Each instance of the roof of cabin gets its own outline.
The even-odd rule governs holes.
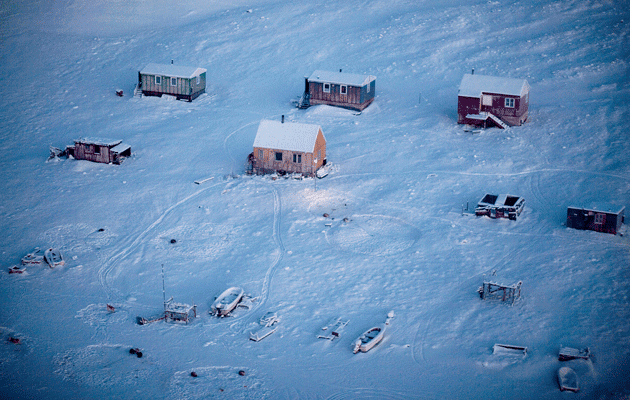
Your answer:
[[[163,64],[149,63],[145,68],[140,71],[141,74],[146,75],[159,75],[172,77],[187,78],[192,78],[206,72],[206,69],[200,68],[181,66],[170,64]]]
[[[459,89],[459,96],[478,98],[484,93],[488,93],[503,94],[513,96],[521,96],[529,91],[529,85],[525,79],[511,78],[507,78],[491,76],[475,74],[465,74],[462,79]]]
[[[82,144],[95,145],[111,147],[115,146],[121,143],[123,141],[121,140],[115,140],[99,138],[92,137],[88,137],[86,138],[82,138],[76,139],[74,140],[75,144]]]
[[[596,204],[591,204],[587,207],[579,206],[570,206],[567,208],[574,209],[608,213],[619,214],[624,211],[625,207],[620,205],[605,203],[598,203]]]
[[[308,153],[314,151],[316,139],[321,128],[319,125],[285,122],[266,120],[262,120],[259,125],[253,147],[303,152]]]
[[[376,77],[371,75],[350,74],[350,73],[335,72],[316,70],[308,79],[309,82],[329,83],[353,86],[363,86],[376,79]]]

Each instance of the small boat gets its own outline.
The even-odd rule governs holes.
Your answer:
[[[583,349],[578,349],[567,347],[562,347],[559,352],[559,356],[558,357],[559,361],[567,361],[575,359],[581,359],[588,360],[590,357],[590,351],[588,347]]]
[[[44,258],[48,265],[52,268],[59,266],[63,266],[65,263],[61,254],[57,249],[49,248],[44,253]]]
[[[227,315],[233,310],[237,307],[238,303],[242,300],[244,293],[243,289],[239,287],[230,287],[221,294],[214,302],[211,307],[210,314],[222,317]]]
[[[383,339],[385,330],[385,325],[378,327],[373,327],[369,329],[360,336],[355,342],[355,346],[353,352],[355,354],[359,352],[366,352],[373,348],[377,344]]]
[[[14,267],[9,268],[9,273],[12,274],[21,274],[26,271],[26,269],[25,267],[21,268],[17,266],[12,266]]]
[[[578,379],[577,375],[574,370],[568,367],[561,367],[558,371],[558,380],[561,392],[566,390],[574,392],[579,392]]]
[[[44,257],[44,250],[43,250],[39,248],[35,248],[32,252],[26,255],[21,259],[21,263],[24,265],[39,265],[45,262]]]

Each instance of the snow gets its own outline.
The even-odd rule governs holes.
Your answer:
[[[4,398],[93,399],[129,398],[200,399],[428,399],[457,398],[622,399],[630,396],[630,240],[625,225],[620,236],[565,228],[567,205],[609,202],[627,206],[630,198],[628,45],[630,12],[623,2],[567,1],[379,2],[183,1],[174,9],[165,1],[26,1],[0,4],[0,70],[0,165],[2,188],[0,199],[0,260],[4,273],[0,274],[0,391]],[[260,120],[279,120],[282,114],[289,121],[323,126],[327,141],[327,157],[336,167],[326,178],[297,180],[243,175]],[[457,123],[457,91],[463,75],[473,68],[480,75],[519,77],[531,84],[529,121],[522,126],[471,133]],[[380,77],[377,97],[361,114],[323,105],[299,111],[290,102],[303,93],[305,72],[341,69]],[[154,97],[115,96],[117,87],[131,94],[139,72],[148,63],[171,61],[207,69],[207,93],[190,103]],[[114,137],[132,145],[133,155],[119,166],[62,159],[47,161],[49,145],[62,146],[78,136]],[[527,203],[517,221],[473,216],[471,208],[484,193],[518,193]],[[188,324],[160,322],[139,326],[135,318],[163,316],[162,263],[167,297],[198,306],[197,318]],[[476,290],[494,269],[497,282],[522,282],[521,298],[512,305],[481,301]],[[237,308],[231,317],[218,318],[207,315],[214,298],[229,286],[239,286],[256,299],[250,309]],[[54,268],[30,266],[23,275],[6,271],[35,247],[60,249],[67,265]],[[397,312],[382,341],[367,353],[352,354],[352,344],[367,328],[382,323],[389,309]],[[276,332],[258,343],[248,339],[262,315],[271,309],[283,318]],[[566,364],[579,375],[580,393],[560,393],[556,371]],[[337,341],[317,340],[322,326],[339,315],[350,321]],[[590,348],[593,360],[557,361],[560,347]],[[527,356],[502,358],[492,354],[496,342],[528,347]],[[193,181],[210,175],[216,178],[200,186]],[[131,347],[143,350],[142,359],[128,353]]]
[[[522,79],[492,76],[488,76],[476,74],[464,74],[459,87],[459,96],[465,97],[480,98],[485,93],[490,93],[517,96],[522,96],[529,92],[529,85],[526,80]]]
[[[376,79],[376,77],[368,75],[353,74],[340,72],[335,72],[318,70],[313,72],[311,76],[308,78],[309,82],[327,83],[345,85],[360,87],[364,86]]]
[[[316,141],[318,134],[321,129],[320,125],[276,121],[262,120],[259,125],[253,144],[254,147],[293,151],[308,153],[314,151]]]

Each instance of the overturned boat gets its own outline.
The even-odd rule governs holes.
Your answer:
[[[63,257],[59,250],[51,248],[48,248],[44,253],[44,258],[47,264],[52,268],[65,265],[65,260],[64,262]]]
[[[243,289],[239,287],[230,287],[221,294],[213,303],[209,312],[211,315],[215,315],[219,317],[222,317],[227,315],[237,307],[238,303],[242,300],[244,293]]]
[[[353,353],[355,354],[359,352],[367,352],[375,346],[382,341],[386,328],[390,324],[390,320],[394,317],[394,312],[390,311],[386,320],[384,324],[371,328],[366,331],[355,341]]]
[[[40,265],[44,263],[45,262],[44,257],[44,250],[43,250],[39,248],[35,248],[34,250],[23,257],[22,256],[21,263],[24,265]]]
[[[565,390],[575,392],[579,391],[578,377],[574,370],[568,367],[561,367],[558,371],[557,376],[558,374],[558,380],[561,392]]]

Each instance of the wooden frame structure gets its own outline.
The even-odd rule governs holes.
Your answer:
[[[483,286],[478,289],[478,291],[482,300],[497,300],[513,304],[519,297],[520,299],[522,281],[512,285],[504,285],[496,282],[488,281],[484,281]]]

